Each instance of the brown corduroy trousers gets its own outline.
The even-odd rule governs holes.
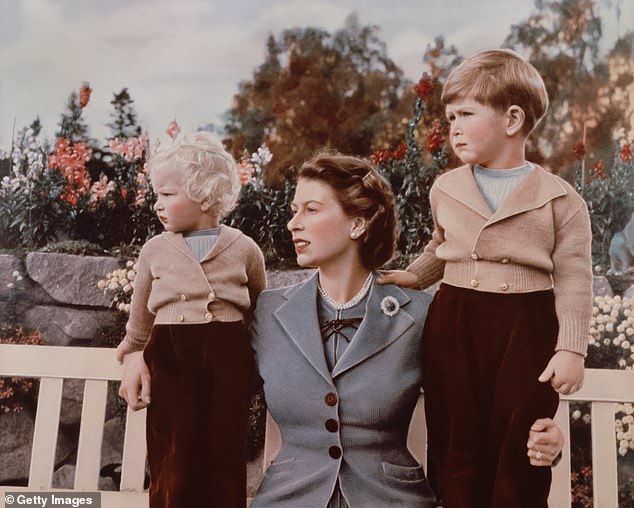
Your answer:
[[[150,489],[150,508],[243,508],[246,504],[246,439],[249,399],[253,366],[252,354],[244,324],[216,322],[207,324],[177,325],[158,325],[153,328],[150,341],[143,354],[151,374],[151,403],[148,407],[147,420],[148,460],[151,480]]]
[[[537,418],[552,417],[557,409],[558,396],[549,383],[540,383],[537,379],[554,353],[558,330],[553,291],[546,291],[518,294],[487,293],[441,284],[429,309],[424,335],[424,388],[430,452],[436,467],[438,486],[443,508],[546,508],[551,479],[551,468],[530,466],[526,445],[531,425]]]

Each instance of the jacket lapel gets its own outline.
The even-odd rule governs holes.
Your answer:
[[[453,198],[474,211],[480,215],[485,219],[489,219],[493,213],[483,196],[472,173],[471,166],[465,165],[444,174],[437,184],[438,188]]]
[[[548,202],[560,196],[567,194],[567,191],[562,183],[538,165],[534,165],[534,170],[528,173],[521,183],[511,192],[498,209],[490,218],[487,225],[495,223],[517,214],[542,207]]]
[[[300,285],[291,287],[284,295],[287,301],[278,308],[274,314],[276,318],[291,339],[295,343],[307,360],[329,384],[332,384],[332,378],[326,363],[317,312],[317,271],[313,276]]]
[[[391,344],[407,331],[414,323],[414,319],[403,308],[410,300],[409,296],[397,286],[391,285],[380,285],[375,283],[372,287],[367,303],[365,316],[352,341],[332,371],[333,378],[354,367],[368,358],[374,355]],[[381,309],[381,303],[383,299],[390,296],[394,298],[399,302],[400,310],[393,316],[387,316]]]

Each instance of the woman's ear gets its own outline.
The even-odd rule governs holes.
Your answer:
[[[506,134],[509,136],[513,136],[522,130],[525,120],[525,112],[521,107],[516,105],[511,105],[507,110],[505,115],[507,120],[506,125]]]
[[[352,239],[356,239],[360,237],[365,233],[366,229],[366,219],[361,217],[355,217],[352,222],[352,226],[350,230],[350,236]]]

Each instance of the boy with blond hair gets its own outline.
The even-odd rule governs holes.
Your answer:
[[[150,508],[196,508],[204,506],[244,508],[246,501],[246,435],[253,360],[245,323],[266,281],[262,254],[256,243],[236,229],[219,224],[219,219],[233,208],[240,188],[235,161],[214,136],[203,132],[184,136],[182,140],[151,157],[149,161],[151,183],[157,195],[155,210],[166,231],[149,240],[140,252],[126,336],[117,349],[117,359],[129,355],[119,393],[134,410],[148,406],[147,421],[148,462],[151,476]]]
[[[435,229],[422,254],[404,271],[386,272],[382,282],[423,288],[443,279],[427,314],[424,343],[424,388],[430,452],[434,459],[444,508],[546,508],[551,478],[550,468],[536,467],[547,456],[540,451],[526,453],[526,433],[537,418],[552,417],[558,407],[558,393],[570,394],[581,388],[592,304],[591,239],[589,215],[584,201],[567,182],[525,159],[526,139],[546,112],[549,99],[542,79],[534,67],[512,50],[494,49],[475,53],[451,72],[443,88],[442,100],[445,105],[452,148],[465,165],[441,175],[431,188],[430,199]]]

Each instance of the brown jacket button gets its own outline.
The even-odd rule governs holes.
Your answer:
[[[337,404],[338,398],[336,394],[332,392],[329,392],[325,397],[325,403],[329,406],[334,406]]]
[[[339,459],[342,455],[342,449],[337,446],[331,446],[328,451],[329,454],[331,458],[335,459]]]
[[[339,427],[337,420],[333,419],[329,419],[325,422],[325,426],[328,431],[333,433],[338,431]]]

